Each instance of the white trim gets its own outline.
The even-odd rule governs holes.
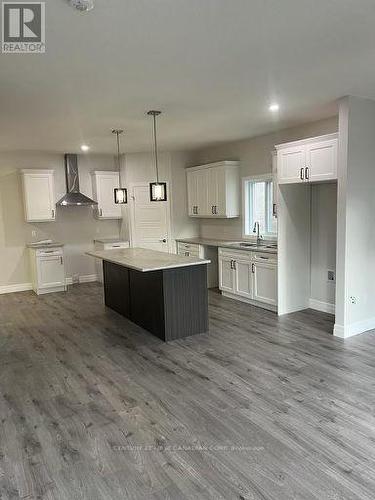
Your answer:
[[[365,320],[356,322],[352,324],[346,326],[335,324],[334,329],[334,336],[344,339],[373,330],[375,330],[375,317]]]
[[[329,303],[310,298],[309,301],[309,307],[312,309],[323,312],[335,315],[335,304]]]
[[[12,285],[0,286],[0,294],[4,294],[28,291],[32,290],[32,283],[25,283],[23,284],[16,284]]]
[[[93,274],[89,275],[83,275],[79,276],[78,284],[84,283],[87,283],[94,282],[98,281],[98,275],[96,274]],[[66,285],[72,285],[73,283],[73,278],[71,277],[67,277],[65,281],[66,281]]]
[[[332,134],[328,134],[320,136],[314,137],[310,137],[306,139],[299,140],[275,145],[275,148],[277,151],[286,148],[297,146],[305,145],[317,142],[322,142],[330,140],[337,139],[338,137],[338,133],[330,133]]]
[[[188,171],[193,171],[203,169],[221,167],[219,166],[233,167],[237,167],[241,164],[240,163],[239,161],[233,161],[223,160],[225,161],[216,162],[207,164],[191,166],[192,167],[186,167],[187,172]]]

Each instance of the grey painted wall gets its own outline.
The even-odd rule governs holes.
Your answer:
[[[327,119],[284,130],[270,134],[246,140],[225,143],[212,147],[203,149],[194,153],[191,165],[195,165],[224,160],[239,160],[241,165],[241,177],[271,173],[272,169],[271,152],[276,144],[332,133],[338,131],[338,117]],[[334,285],[327,284],[326,275],[328,268],[334,268],[336,247],[336,187],[328,187],[320,186],[313,189],[312,206],[314,218],[312,238],[314,242],[312,246],[312,269],[311,290],[312,298],[323,302],[334,303]],[[232,220],[200,220],[200,235],[208,238],[242,239],[242,218]]]
[[[95,268],[93,259],[83,254],[92,247],[94,237],[108,237],[119,236],[119,223],[115,221],[97,221],[93,216],[92,209],[87,207],[71,207],[57,208],[56,222],[44,223],[26,223],[24,217],[23,197],[21,184],[20,169],[32,168],[37,169],[53,169],[55,173],[55,192],[57,201],[65,192],[65,176],[63,155],[31,152],[0,153],[0,286],[29,283],[30,279],[28,256],[25,245],[32,240],[32,230],[37,231],[37,239],[51,238],[65,243],[66,267],[66,273],[69,278],[75,274],[84,275],[95,274]],[[82,192],[88,196],[92,197],[91,170],[114,170],[113,157],[109,155],[81,155],[79,164],[80,172],[80,183]]]

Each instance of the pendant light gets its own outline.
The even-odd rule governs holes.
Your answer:
[[[153,124],[154,146],[155,163],[156,171],[156,182],[150,183],[150,201],[167,201],[167,187],[166,182],[159,182],[158,161],[157,139],[156,126],[156,117],[162,113],[159,111],[150,110],[147,114],[153,117]]]
[[[113,128],[112,133],[116,135],[117,149],[117,165],[119,173],[119,188],[115,188],[114,191],[114,200],[115,204],[126,204],[127,202],[127,190],[126,188],[122,188],[121,177],[121,172],[120,149],[120,142],[119,137],[123,132],[123,130],[119,129],[114,129]]]

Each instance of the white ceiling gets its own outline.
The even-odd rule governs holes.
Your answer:
[[[120,126],[126,130],[125,143],[127,151],[143,151],[151,148],[151,119],[144,114],[149,108],[160,109],[164,112],[159,122],[160,144],[163,149],[188,149],[224,141],[249,137],[287,126],[332,115],[336,112],[335,100],[343,95],[352,94],[375,98],[375,0],[97,0],[95,9],[83,15],[68,5],[67,0],[46,0],[46,55],[0,55],[0,150],[78,151],[80,143],[88,143],[94,152],[113,152],[114,142],[110,129]],[[270,101],[279,101],[281,109],[276,118],[267,110]]]

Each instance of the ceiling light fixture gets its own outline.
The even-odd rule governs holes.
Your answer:
[[[271,112],[275,112],[279,111],[280,107],[279,104],[275,103],[272,103],[269,107],[269,111]]]
[[[69,0],[71,5],[81,12],[86,12],[92,10],[94,7],[94,0]]]
[[[156,117],[160,115],[162,111],[151,110],[146,114],[153,117],[153,124],[154,146],[155,165],[156,173],[156,182],[150,183],[150,201],[167,201],[167,187],[166,182],[159,182],[158,159],[157,137],[156,126]]]
[[[123,133],[123,129],[113,129],[112,134],[116,135],[117,153],[117,166],[119,174],[119,188],[114,188],[114,200],[115,204],[127,204],[127,188],[122,188],[121,177],[121,166],[120,145],[120,141],[119,136]]]
[[[91,148],[87,145],[83,144],[82,146],[81,144],[81,150],[84,152],[88,152],[90,149]]]

